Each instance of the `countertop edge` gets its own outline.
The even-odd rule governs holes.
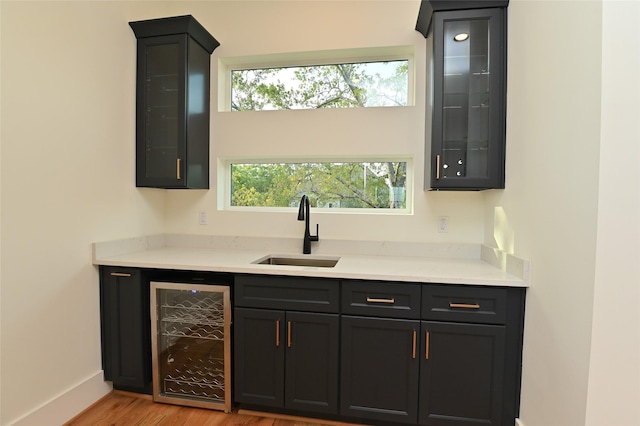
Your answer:
[[[393,256],[373,254],[365,249],[365,254],[352,254],[330,253],[341,257],[340,263],[333,268],[290,266],[260,265],[251,263],[260,257],[276,252],[293,254],[298,252],[283,250],[268,250],[262,247],[249,249],[238,248],[238,239],[234,237],[235,247],[209,248],[198,245],[190,247],[182,241],[177,247],[166,242],[176,241],[174,236],[154,235],[92,244],[93,264],[105,266],[201,271],[228,273],[315,277],[345,279],[454,284],[513,287],[529,287],[528,275],[531,263],[493,248],[478,245],[478,258],[469,257],[467,247],[463,249],[464,255],[460,257]],[[328,255],[329,253],[316,253],[316,255]]]

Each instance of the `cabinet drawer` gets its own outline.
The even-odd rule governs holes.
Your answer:
[[[342,313],[371,316],[416,319],[420,318],[420,296],[421,286],[416,284],[410,284],[386,282],[375,282],[344,282],[342,290]]]
[[[469,286],[439,285],[424,285],[422,289],[422,318],[430,320],[455,321],[475,323],[496,324],[504,324],[506,320],[507,300],[507,289]]]
[[[234,306],[288,310],[335,313],[339,313],[339,280],[335,280],[320,278],[292,277],[270,276],[240,275],[235,278],[234,293]]]

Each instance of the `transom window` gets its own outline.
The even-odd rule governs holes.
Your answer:
[[[348,62],[317,65],[277,67],[255,67],[231,70],[231,111],[238,111],[276,110],[400,106],[408,106],[409,92],[409,59],[400,59],[369,62]]]

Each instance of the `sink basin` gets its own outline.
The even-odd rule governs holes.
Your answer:
[[[254,264],[270,265],[291,266],[315,267],[332,268],[337,264],[340,258],[338,257],[318,257],[283,255],[269,255],[252,262]]]

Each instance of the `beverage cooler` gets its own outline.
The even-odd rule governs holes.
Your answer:
[[[192,284],[182,283],[151,282],[151,320],[152,342],[153,390],[154,401],[197,407],[231,411],[231,370],[230,329],[231,315],[229,286],[223,285]]]

